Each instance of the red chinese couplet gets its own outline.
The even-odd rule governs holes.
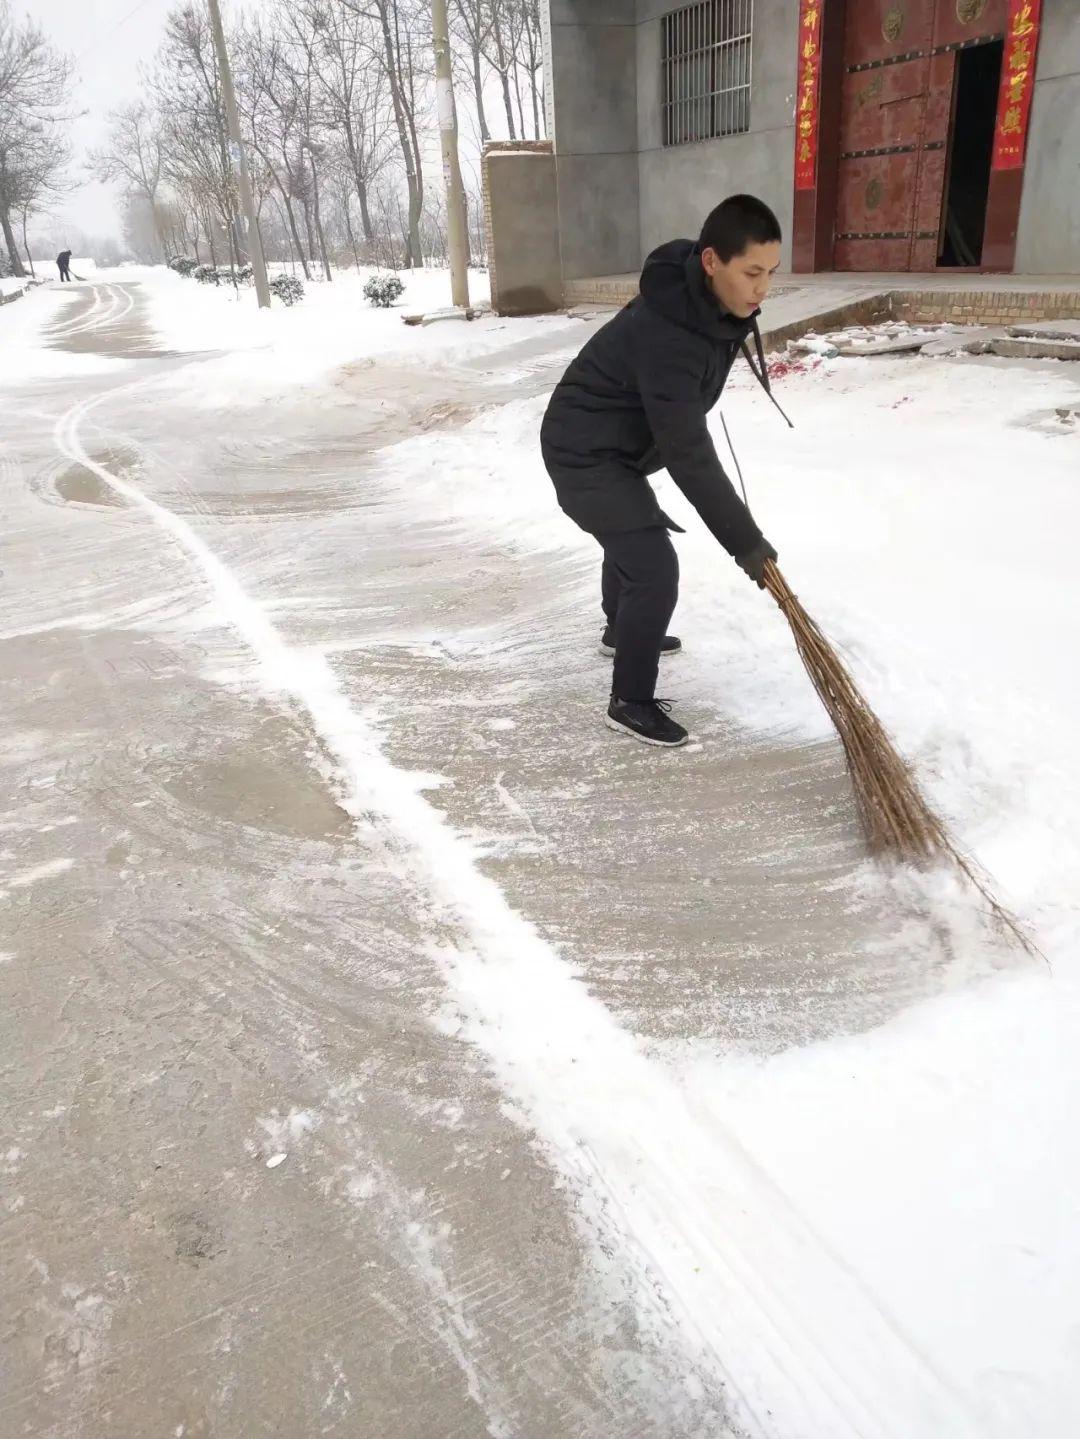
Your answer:
[[[821,57],[821,31],[823,0],[800,0],[799,49],[795,150],[795,190],[815,189],[816,184],[816,165],[818,146],[818,121]]]
[[[1034,80],[1039,31],[1041,0],[1010,0],[1006,32],[992,166],[996,170],[1018,169],[1023,167]]]

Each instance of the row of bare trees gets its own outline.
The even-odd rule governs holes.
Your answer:
[[[0,275],[9,272],[21,276],[26,273],[21,255],[28,254],[27,226],[33,216],[42,212],[59,196],[69,158],[68,131],[72,117],[68,105],[71,75],[70,62],[50,45],[41,27],[29,19],[17,23],[8,0],[0,0],[0,229],[4,241],[0,251]]]
[[[228,38],[243,132],[251,165],[260,229],[268,256],[331,278],[333,262],[418,266],[447,252],[443,185],[427,181],[437,155],[432,75],[430,0],[282,0],[233,26]],[[119,183],[126,196],[127,243],[139,259],[161,259],[181,252],[220,266],[244,260],[233,166],[209,20],[201,0],[191,0],[170,12],[160,52],[145,74],[144,99],[115,112],[107,143],[92,156],[98,176]],[[489,116],[494,108],[510,138],[539,138],[543,132],[542,58],[539,0],[451,0],[459,101],[467,135],[472,114],[474,147],[493,137]],[[469,225],[474,254],[483,249],[480,207],[474,181]]]

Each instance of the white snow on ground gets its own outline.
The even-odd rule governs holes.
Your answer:
[[[602,1242],[621,1250],[637,1277],[644,1321],[666,1326],[675,1315],[683,1340],[723,1379],[737,1412],[756,1435],[785,1439],[928,1434],[980,1435],[971,1406],[895,1326],[840,1262],[806,1233],[801,1218],[761,1181],[722,1127],[701,1123],[685,1104],[676,1082],[577,980],[575,972],[478,869],[475,845],[455,832],[421,793],[426,777],[405,773],[385,760],[372,719],[355,711],[325,656],[288,645],[253,597],[181,516],[171,513],[93,460],[79,438],[81,422],[98,401],[75,406],[56,426],[59,448],[113,486],[181,545],[206,577],[219,613],[251,647],[265,687],[302,705],[338,769],[343,803],[365,835],[385,834],[400,866],[430,898],[426,919],[469,1038],[489,1055],[499,1078],[551,1149],[554,1162],[572,1177]],[[894,1409],[878,1413],[885,1395]]]
[[[122,374],[130,366],[128,361],[90,353],[77,353],[51,348],[47,342],[50,335],[84,333],[85,318],[75,319],[70,317],[77,309],[82,317],[88,286],[57,283],[32,287],[19,301],[0,307],[0,386],[14,387],[40,380],[74,378],[86,375]],[[91,302],[95,316],[110,302],[104,299],[105,287],[99,287],[102,294]]]
[[[1080,1128],[1080,756],[1074,738],[1080,699],[1080,609],[1072,552],[1079,508],[1080,428],[1053,422],[1054,411],[1080,399],[1073,371],[912,361],[842,361],[781,383],[782,398],[798,426],[790,432],[745,374],[724,401],[755,511],[803,602],[844,648],[859,680],[961,840],[991,871],[1000,896],[1017,909],[1050,959],[920,1007],[877,1033],[808,1047],[768,1060],[667,1047],[662,1055],[705,1132],[737,1138],[761,1178],[756,1219],[714,1201],[715,1242],[737,1233],[740,1252],[789,1266],[776,1282],[794,1304],[805,1287],[821,1286],[813,1246],[788,1255],[783,1213],[807,1214],[826,1245],[862,1275],[896,1324],[920,1343],[984,1436],[1073,1435],[1080,1410]],[[684,576],[678,628],[693,650],[669,687],[691,725],[695,711],[721,709],[759,735],[825,736],[830,726],[798,662],[785,621],[717,547],[669,481],[662,502],[691,532],[677,539]],[[504,531],[520,547],[590,546],[554,509],[534,443],[543,402],[526,402],[482,417],[460,434],[415,439],[386,454],[385,475],[422,512],[451,505],[464,526]],[[949,875],[906,878],[954,945],[956,981],[986,971],[991,940],[977,922],[975,898]],[[555,1096],[549,1075],[522,1058],[523,1035],[508,1013],[483,1029],[484,1043],[537,1113]],[[900,1391],[883,1387],[876,1399],[903,1435],[952,1435],[963,1428],[929,1427]],[[587,1143],[602,1151],[626,1102],[628,1074],[621,1072],[597,1106]],[[713,1154],[679,1156],[688,1193],[708,1192]],[[692,1288],[681,1295],[708,1333],[712,1296]],[[477,973],[474,1014],[491,1020],[490,980]],[[527,1012],[565,1024],[562,1013],[533,993]],[[657,1242],[676,1253],[680,1226],[674,1221]],[[801,1426],[785,1414],[784,1434],[840,1432]],[[866,889],[891,882],[877,868],[866,869]],[[913,954],[928,941],[926,929],[911,923]],[[594,603],[590,578],[581,605]]]
[[[582,988],[568,963],[513,910],[421,788],[382,757],[371,720],[353,711],[324,655],[294,650],[182,518],[127,493],[183,545],[209,581],[217,606],[259,657],[266,685],[300,699],[337,762],[357,822],[380,817],[432,897],[432,915],[460,935],[440,953],[461,1023],[575,1187],[601,1235],[627,1240],[640,1271],[643,1309],[678,1321],[688,1343],[722,1373],[751,1433],[787,1439],[1072,1437],[1080,1407],[1080,1139],[1075,1119],[1080,1090],[1080,758],[1072,741],[1080,690],[1080,609],[1070,551],[1076,529],[1080,436],[1047,418],[1078,399],[1071,370],[909,361],[843,361],[783,382],[782,398],[799,427],[790,433],[744,375],[724,402],[758,515],[804,603],[847,650],[857,677],[960,838],[992,872],[999,892],[1032,927],[1053,968],[1031,961],[1003,977],[985,978],[990,943],[968,892],[945,876],[912,881],[957,954],[955,990],[874,1032],[761,1059],[674,1044],[646,1049]],[[691,647],[674,693],[684,717],[719,708],[759,735],[821,736],[828,728],[780,615],[716,547],[668,483],[663,501],[692,531],[679,539],[685,586],[678,627]],[[596,548],[557,513],[535,447],[542,402],[526,401],[383,452],[382,480],[411,509],[502,534],[520,549]],[[279,372],[245,354],[216,398],[248,404],[281,383]],[[338,329],[318,353],[314,320],[295,324],[309,385],[346,341]],[[58,427],[60,447],[115,484],[82,450],[77,410]],[[382,344],[384,320],[365,313],[350,361]],[[401,327],[403,353],[420,356],[454,326],[416,333]],[[293,320],[284,312],[267,354],[284,359]],[[482,323],[447,341],[445,354],[484,342]],[[389,312],[384,339],[395,347],[401,319]],[[928,941],[925,927],[911,923],[912,952]],[[893,882],[868,867],[864,889]]]
[[[1080,397],[1070,368],[1043,371],[913,360],[847,360],[787,379],[779,390],[798,427],[789,431],[745,372],[732,383],[724,407],[757,518],[780,552],[780,565],[810,611],[840,645],[879,713],[916,765],[923,785],[997,879],[1004,897],[1038,921],[1047,942],[1075,897],[1072,880],[1080,870],[1080,770],[1072,723],[1080,697],[1080,616],[1071,561],[1080,459],[1080,425],[1029,428]],[[829,721],[805,677],[782,615],[716,545],[672,483],[663,477],[658,484],[664,506],[689,532],[675,538],[684,563],[678,624],[692,642],[695,662],[679,669],[678,692],[692,722],[694,705],[716,706],[757,733],[806,739],[830,734]],[[531,548],[596,547],[558,512],[536,448],[543,399],[495,409],[458,432],[419,437],[385,452],[384,474],[419,511],[448,513],[468,528],[484,526]],[[583,607],[596,607],[590,579],[583,583]],[[718,419],[713,432],[725,453]]]
[[[376,309],[361,293],[370,276],[388,273],[371,268],[335,269],[331,283],[320,277],[305,281],[299,269],[295,273],[305,286],[304,299],[288,307],[274,297],[269,309],[259,309],[253,286],[205,285],[161,267],[127,267],[97,274],[96,279],[137,280],[147,288],[152,308],[152,323],[169,349],[202,351],[217,348],[241,352],[281,341],[282,348],[316,349],[320,341],[331,343],[336,350],[351,345],[341,358],[354,359],[366,353],[373,342],[379,348],[386,348],[388,335],[396,347],[413,349],[427,340],[403,323],[402,316],[451,306],[450,275],[447,269],[404,270],[399,276],[405,285],[405,294],[388,309]],[[488,274],[473,270],[469,277],[471,303],[479,305],[489,301]],[[455,326],[460,341],[467,322]],[[293,272],[276,265],[271,274]]]
[[[453,319],[418,328],[405,325],[403,316],[450,307],[450,272],[435,269],[403,274],[405,294],[391,309],[375,309],[361,293],[374,269],[336,271],[334,281],[310,280],[303,300],[289,307],[274,299],[269,310],[259,310],[253,287],[205,286],[162,267],[125,266],[93,273],[93,308],[68,318],[86,298],[88,286],[52,282],[0,311],[0,383],[16,384],[37,379],[123,371],[129,362],[90,354],[68,353],[33,343],[49,327],[56,327],[55,338],[87,334],[95,325],[122,320],[123,286],[138,285],[150,308],[149,320],[163,348],[205,357],[196,374],[186,373],[180,381],[187,401],[200,398],[209,406],[259,404],[277,394],[316,384],[340,366],[391,355],[409,365],[435,358],[447,364],[506,346],[510,337],[566,322],[560,315],[513,323],[488,315],[473,321]],[[471,302],[484,306],[489,294],[487,274],[476,270],[470,274]],[[55,267],[41,271],[51,278]]]
[[[304,300],[288,307],[275,300],[268,311],[258,309],[253,289],[204,286],[157,266],[137,276],[146,284],[153,324],[167,349],[204,353],[210,357],[200,366],[196,392],[208,406],[257,404],[277,394],[315,385],[337,367],[385,357],[416,366],[435,359],[446,365],[506,346],[510,338],[566,323],[564,316],[541,317],[528,321],[507,321],[488,314],[471,322],[455,318],[420,327],[406,326],[404,316],[450,308],[450,272],[436,269],[401,274],[406,293],[389,309],[377,309],[363,295],[363,286],[375,270],[336,270],[333,282],[306,281]],[[470,272],[470,299],[474,305],[486,305],[490,291],[486,272]],[[181,380],[186,401],[193,397],[191,374]]]

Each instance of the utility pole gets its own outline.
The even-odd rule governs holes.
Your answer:
[[[444,176],[447,194],[448,238],[453,306],[466,310],[469,305],[468,271],[467,267],[468,251],[465,199],[458,154],[458,131],[453,86],[446,0],[432,0],[432,16],[437,98]]]
[[[218,0],[208,0],[213,34],[226,110],[230,141],[230,157],[238,179],[241,202],[247,226],[247,247],[251,260],[259,308],[269,308],[271,300],[266,268],[255,212],[253,194],[239,127],[239,120]]]

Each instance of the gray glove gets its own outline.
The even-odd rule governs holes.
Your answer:
[[[775,562],[778,558],[777,551],[763,538],[755,548],[743,555],[735,557],[736,562],[751,579],[761,588],[765,588],[764,568],[766,560],[771,560]]]

